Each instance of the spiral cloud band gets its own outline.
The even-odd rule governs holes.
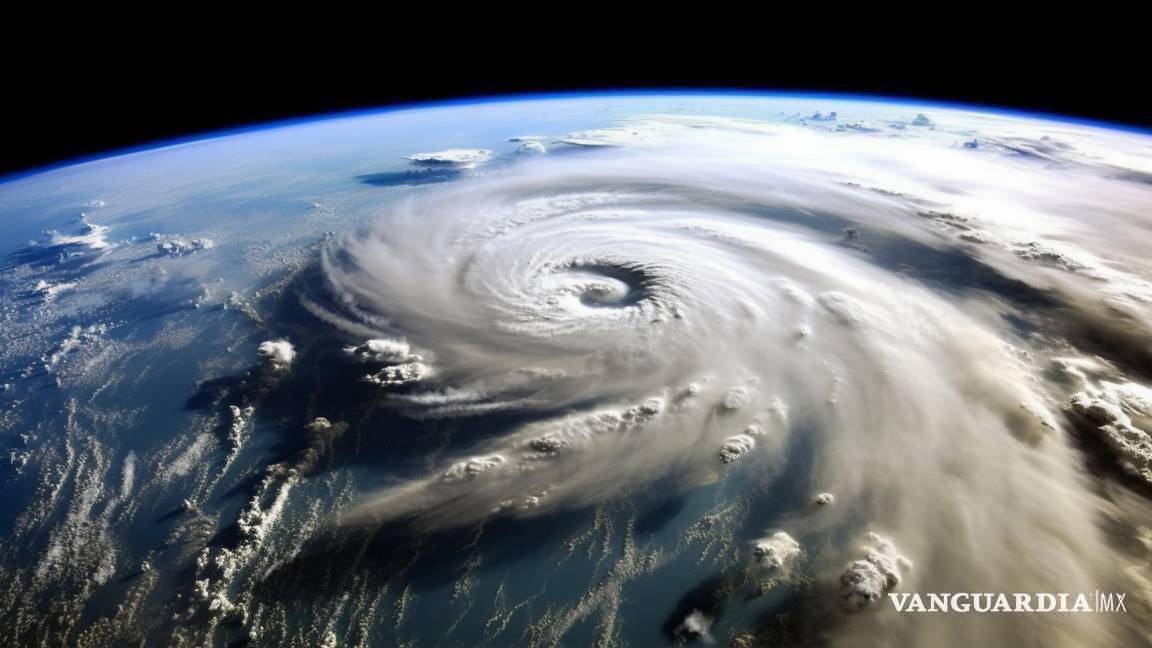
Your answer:
[[[1140,380],[1152,317],[1152,289],[1141,254],[1149,248],[1152,188],[1143,158],[1110,145],[1088,128],[1052,134],[982,126],[986,140],[968,143],[936,133],[905,137],[868,136],[829,127],[659,114],[615,127],[558,136],[545,153],[484,167],[470,178],[414,196],[389,210],[372,229],[332,243],[322,265],[339,307],[316,312],[381,354],[359,353],[387,403],[413,418],[463,417],[501,412],[532,414],[531,419],[498,438],[479,439],[442,464],[368,496],[345,518],[350,524],[405,519],[425,529],[453,528],[496,515],[528,516],[589,505],[670,477],[686,488],[726,478],[750,462],[780,472],[809,447],[811,497],[827,490],[836,501],[791,521],[788,536],[881,530],[900,551],[902,587],[930,584],[941,591],[1087,591],[1106,588],[1126,568],[1099,520],[1144,504],[1111,502],[1097,494],[1070,437],[1069,399],[1119,379]],[[1122,623],[1085,620],[1046,629],[1053,644],[1095,641],[1124,632]],[[973,640],[1004,638],[1004,626],[970,624],[951,628]],[[1022,638],[1038,621],[1020,618],[1002,622]],[[884,592],[878,587],[850,597],[859,608]],[[1138,456],[1139,443],[1117,449]]]

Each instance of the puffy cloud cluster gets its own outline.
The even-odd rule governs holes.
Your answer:
[[[255,412],[255,407],[251,405],[237,405],[233,404],[228,406],[227,441],[232,448],[238,448],[246,438],[251,425],[253,416]]]
[[[295,349],[289,340],[281,339],[279,340],[270,340],[262,342],[257,349],[258,357],[270,368],[279,371],[285,370],[289,368],[295,359],[296,355]]]
[[[447,482],[457,482],[471,479],[502,467],[506,462],[505,458],[499,455],[490,455],[492,456],[475,457],[453,464],[441,475],[440,480]]]
[[[100,342],[108,331],[108,325],[101,323],[85,326],[73,325],[65,338],[52,353],[42,358],[44,369],[49,372],[55,371],[69,356],[80,352]]]
[[[707,644],[711,644],[715,642],[711,634],[711,629],[714,623],[714,619],[703,612],[699,610],[694,610],[689,613],[675,630],[675,635],[698,638]]]
[[[885,594],[901,583],[901,570],[911,569],[912,565],[908,559],[900,555],[891,541],[871,532],[868,536],[870,544],[863,547],[864,557],[851,563],[840,578],[840,601],[846,611],[857,611],[882,599]]]
[[[279,474],[290,480],[297,480],[315,471],[330,454],[336,441],[346,432],[348,425],[342,421],[334,423],[323,417],[317,417],[304,427],[302,447],[288,460],[274,465],[270,468],[270,473]]]
[[[38,280],[34,287],[34,291],[42,296],[46,303],[52,301],[61,293],[72,289],[76,287],[76,282],[50,282],[43,280]]]
[[[587,415],[576,415],[538,426],[529,426],[529,432],[539,429],[547,431],[530,439],[527,443],[527,447],[536,452],[552,455],[583,446],[599,437],[622,434],[640,430],[665,409],[666,404],[663,398],[650,398],[640,404],[621,411],[607,410]]]
[[[430,166],[445,166],[463,168],[469,168],[488,161],[492,158],[492,151],[485,149],[471,149],[458,148],[438,151],[417,153],[406,156],[409,160],[419,165]]]
[[[800,544],[791,536],[783,531],[778,531],[770,536],[757,541],[754,548],[754,554],[759,565],[766,570],[774,572],[781,571],[788,569],[801,552]]]
[[[425,362],[422,355],[413,352],[407,341],[400,339],[370,339],[360,345],[344,348],[347,353],[365,362],[387,365],[365,376],[365,380],[381,386],[395,387],[419,382],[434,374],[434,368]]]
[[[523,155],[536,155],[543,154],[547,152],[545,145],[541,142],[536,140],[532,140],[522,142],[517,149],[517,153]]]
[[[52,231],[47,232],[52,246],[81,246],[96,250],[105,250],[113,245],[106,238],[110,228],[108,226],[95,223],[89,221],[87,215],[82,214],[80,218],[81,225],[77,232],[68,234]]]
[[[345,516],[348,522],[361,523],[415,515],[431,526],[454,526],[470,523],[493,513],[533,514],[547,510],[553,502],[594,501],[621,486],[610,458],[625,453],[641,452],[644,447],[660,443],[648,429],[659,423],[668,406],[664,398],[652,397],[632,406],[569,416],[521,426],[515,433],[484,446],[484,452],[453,461],[435,474],[378,493]],[[580,475],[590,461],[600,465],[599,475]],[[636,462],[633,469],[642,470],[642,462]]]
[[[935,125],[932,119],[923,113],[919,113],[910,123],[910,125],[920,127],[932,127]]]
[[[720,458],[723,463],[729,464],[734,462],[755,447],[755,441],[752,436],[745,434],[739,434],[728,438],[725,442],[719,453]]]
[[[432,368],[424,363],[416,362],[410,362],[387,367],[365,377],[367,381],[383,386],[399,386],[419,382],[432,373]]]
[[[1120,383],[1102,381],[1100,385],[1074,395],[1068,403],[1069,410],[1085,420],[1115,455],[1122,468],[1152,486],[1152,389],[1132,382]]]
[[[726,392],[721,403],[722,407],[727,410],[735,410],[740,409],[748,405],[754,399],[754,393],[747,388],[741,387],[737,387],[731,389]]]
[[[188,239],[177,236],[170,236],[159,234],[153,234],[152,239],[156,241],[156,247],[159,254],[167,256],[183,256],[215,247],[215,241],[207,238],[194,238]]]
[[[422,361],[422,356],[413,353],[408,343],[404,340],[382,339],[370,339],[360,345],[345,348],[346,352],[362,360],[382,363],[395,364]]]
[[[1052,266],[1070,272],[1080,272],[1090,268],[1089,264],[1075,259],[1072,252],[1064,251],[1051,244],[1047,244],[1035,241],[1028,241],[1015,244],[1013,250],[1017,256],[1023,259]]]

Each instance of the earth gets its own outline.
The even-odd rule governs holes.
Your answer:
[[[684,92],[531,97],[431,105],[269,126],[88,161],[3,181],[0,198],[0,638],[6,646],[365,646],[956,645],[1137,646],[1152,642],[1152,135],[1109,125],[968,107],[846,97]],[[898,609],[901,594],[1089,594],[1124,594],[1123,611],[921,613]]]

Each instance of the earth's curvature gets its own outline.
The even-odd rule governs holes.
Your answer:
[[[545,97],[433,106],[283,125],[69,166],[0,183],[0,640],[4,645],[349,646],[967,645],[1140,646],[1152,641],[1152,135],[1101,125],[959,107],[831,97],[684,93]],[[1124,593],[1123,612],[913,612],[897,610],[898,595],[1085,593]]]

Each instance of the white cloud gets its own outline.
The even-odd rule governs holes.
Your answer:
[[[492,151],[485,149],[471,149],[457,148],[438,151],[417,153],[407,156],[408,159],[417,164],[428,166],[446,166],[468,168],[489,161],[492,157]]]
[[[112,246],[106,239],[109,230],[108,226],[93,223],[88,220],[86,215],[81,215],[81,226],[77,232],[70,234],[65,234],[55,231],[46,232],[50,238],[51,244],[57,246],[83,246],[95,250],[104,250]]]
[[[546,153],[547,149],[543,143],[539,141],[524,141],[517,149],[517,153],[524,155],[537,155]]]
[[[288,368],[293,362],[296,356],[296,352],[293,346],[288,340],[282,339],[278,340],[271,340],[262,342],[257,349],[258,356],[266,363],[272,367],[280,370]]]
[[[1115,455],[1122,468],[1152,486],[1152,389],[1136,383],[1117,383],[1102,381],[1098,387],[1090,386],[1087,390],[1075,394],[1068,403],[1069,409],[1084,420]]]
[[[711,644],[715,642],[710,632],[715,620],[699,610],[692,610],[683,620],[676,630],[676,634],[697,638],[707,644]]]
[[[858,611],[882,599],[886,593],[900,584],[902,577],[901,572],[911,569],[912,565],[908,559],[900,555],[891,541],[871,532],[868,536],[869,545],[862,547],[864,557],[851,563],[840,579],[840,602],[847,611]]]
[[[405,340],[383,339],[370,339],[360,345],[346,348],[346,352],[360,359],[367,361],[391,364],[395,364],[419,361],[423,359],[420,355],[412,353],[409,345]]]
[[[475,457],[453,464],[439,477],[446,482],[453,482],[472,479],[503,467],[506,462],[505,458],[499,455]]]
[[[754,448],[755,442],[754,437],[744,434],[740,434],[728,438],[725,442],[719,453],[721,461],[725,463],[732,463]]]
[[[71,290],[76,287],[77,282],[50,282],[43,280],[38,280],[33,289],[42,296],[45,302],[51,302],[61,293],[65,291]]]
[[[790,568],[792,564],[801,553],[801,548],[798,542],[784,531],[777,531],[772,535],[757,541],[754,548],[754,554],[759,565],[766,570],[774,572],[784,571]]]
[[[425,379],[433,373],[432,368],[424,363],[416,362],[410,362],[387,367],[365,377],[368,381],[384,386],[399,386],[418,382]]]
[[[156,241],[157,253],[168,256],[184,256],[197,252],[214,248],[215,240],[204,238],[197,238],[187,239],[182,237],[157,234],[152,234],[152,240]]]

